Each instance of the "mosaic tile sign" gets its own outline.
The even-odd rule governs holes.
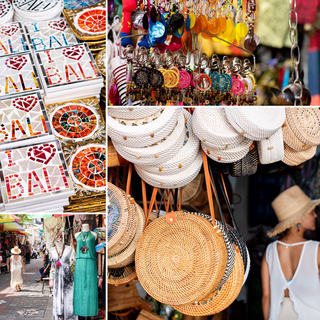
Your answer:
[[[72,183],[66,167],[64,159],[61,153],[61,148],[58,140],[49,140],[47,143],[33,144],[23,147],[7,149],[0,152],[0,158],[1,166],[0,177],[2,181],[2,194],[5,205],[17,203],[21,204],[22,206],[27,205],[26,201],[38,203],[46,201],[51,201],[55,198],[60,198],[67,197],[73,193]]]
[[[63,19],[57,20],[51,20],[40,22],[36,22],[31,24],[27,24],[26,27],[28,31],[28,37],[29,41],[32,45],[35,51],[49,49],[77,44],[78,42],[76,38],[68,25],[66,20],[62,18]]]
[[[8,56],[0,57],[0,98],[4,96],[8,96],[19,93],[30,92],[36,90],[42,89],[34,63],[32,57],[30,53],[25,53]]]
[[[18,142],[46,137],[52,134],[50,124],[48,120],[43,101],[39,92],[31,94],[22,94],[14,98],[2,100],[0,98],[0,146],[7,146],[9,142],[12,144]]]
[[[49,89],[53,87],[68,84],[79,83],[102,78],[93,58],[86,44],[82,44],[80,45],[75,45],[67,47],[47,50],[37,52],[37,55],[39,64],[43,66],[43,70],[42,70],[46,85]]]
[[[20,53],[24,52],[29,51],[28,43],[21,24],[20,22],[16,22],[12,23],[5,24],[0,26],[0,56],[8,55],[9,54]]]
[[[97,97],[89,97],[87,98],[74,100],[53,104],[46,105],[46,109],[49,115],[50,122],[53,129],[53,133],[62,141],[62,143],[70,141],[83,141],[91,139],[96,139],[105,140],[105,125]]]

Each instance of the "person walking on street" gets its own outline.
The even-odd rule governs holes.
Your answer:
[[[10,263],[11,251],[8,244],[6,246],[6,251],[7,257],[6,261],[7,269],[7,273],[9,273],[11,269],[10,268]]]
[[[26,256],[25,254],[26,260],[26,264],[30,264],[30,262],[31,250],[29,241],[27,241],[25,246],[26,252]]]
[[[16,292],[21,290],[22,284],[23,286],[23,281],[21,273],[21,268],[23,269],[23,273],[25,273],[25,269],[22,257],[20,255],[21,251],[16,245],[11,251],[12,254],[11,259],[11,280],[10,285],[13,290],[14,288]]]

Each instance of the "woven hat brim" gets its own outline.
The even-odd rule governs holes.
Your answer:
[[[11,253],[14,254],[20,254],[21,252],[21,250],[19,249],[17,250],[11,249]]]
[[[311,200],[310,203],[303,208],[292,216],[278,223],[267,235],[270,237],[272,237],[282,232],[296,224],[300,222],[309,214],[320,204],[320,199],[316,199],[318,200]]]

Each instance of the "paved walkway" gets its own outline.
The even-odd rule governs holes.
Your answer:
[[[48,281],[45,282],[44,294],[42,294],[42,284],[35,281],[40,275],[38,271],[43,265],[43,261],[42,257],[37,259],[32,259],[30,264],[25,265],[26,273],[22,275],[24,284],[20,292],[16,292],[10,287],[11,273],[4,273],[0,274],[0,320],[9,320],[22,319],[24,318],[32,320],[44,319],[48,320],[52,320],[52,306],[53,302],[48,285]]]

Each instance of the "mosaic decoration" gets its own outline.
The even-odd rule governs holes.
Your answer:
[[[60,48],[41,51],[37,52],[38,62],[42,65],[44,70],[42,70],[48,88],[59,85],[93,80],[101,77],[97,67],[91,55],[89,55],[89,51],[85,43],[80,45],[75,45],[64,48]]]
[[[68,25],[65,19],[61,18],[63,19],[57,20],[51,20],[40,22],[36,22],[31,24],[27,24],[26,27],[28,31],[28,35],[29,41],[32,45],[35,51],[49,49],[66,46],[68,46],[79,43],[71,30]]]
[[[71,140],[76,141],[97,140],[95,139],[105,140],[105,123],[101,111],[97,97],[89,97],[87,98],[68,101],[60,103],[46,105],[47,112],[50,114],[50,122],[54,133],[60,140],[63,145],[69,143]]]
[[[104,190],[106,186],[106,149],[104,145],[94,144],[89,144],[78,149],[72,158],[70,167],[70,171],[74,180],[79,183],[86,188],[91,189]]]
[[[51,130],[40,93],[39,92],[31,94],[23,94],[11,99],[4,100],[0,100],[0,145],[7,145],[10,141],[11,143],[27,139],[35,139],[52,134]]]
[[[58,10],[61,6],[61,1],[57,0],[35,0],[31,1],[19,0],[12,0],[12,3],[15,9],[18,10],[28,13],[31,11],[33,12],[40,13],[42,12],[45,13],[49,11],[57,9]]]
[[[74,24],[77,29],[81,32],[94,35],[97,34],[104,34],[106,31],[106,9],[101,7],[95,7],[97,8],[92,8],[84,10],[78,13],[74,19]]]
[[[22,26],[20,22],[16,22],[14,23],[10,23],[0,26],[0,56],[16,53],[20,53],[25,52],[29,50],[25,35]],[[0,5],[1,7],[1,2]]]
[[[34,63],[32,57],[30,53],[23,53],[10,56],[6,56],[0,57],[0,65],[2,66],[0,69],[0,98],[4,96],[9,96],[13,94],[28,92],[32,92],[30,91],[42,89]]]
[[[12,6],[10,2],[6,0],[0,0],[0,24],[2,25],[7,23],[12,22],[13,14],[14,16],[14,11]]]
[[[110,202],[108,206],[108,236],[111,235],[112,231],[113,231],[112,228],[113,224],[118,220],[120,213],[120,211],[118,207],[114,203]]]
[[[46,201],[52,201],[56,198],[68,197],[73,191],[72,183],[63,158],[61,154],[61,147],[57,140],[49,140],[48,142],[16,148],[7,149],[0,152],[0,156],[1,168],[0,175],[2,182],[2,193],[5,205],[14,205],[24,206],[28,205],[23,201],[30,201],[42,203]]]
[[[98,3],[101,0],[65,0],[64,3],[65,10],[66,9],[72,9],[70,10],[80,9],[87,8],[85,7],[91,6]]]
[[[105,77],[106,75],[106,67],[105,63],[106,59],[106,48],[99,52],[95,58],[96,63],[99,69],[101,74]]]

